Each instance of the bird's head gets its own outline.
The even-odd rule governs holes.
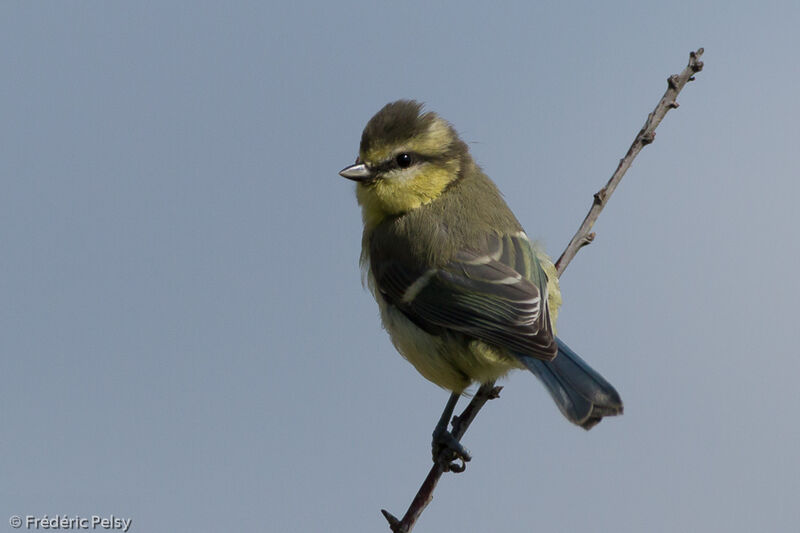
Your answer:
[[[422,104],[409,100],[400,100],[384,106],[367,124],[362,135],[358,159],[355,164],[342,170],[339,175],[357,182],[357,199],[362,207],[365,223],[368,227],[376,225],[389,216],[400,215],[433,201],[441,195],[451,183],[457,179],[467,153],[467,147],[459,138],[452,126],[433,112],[422,112]]]

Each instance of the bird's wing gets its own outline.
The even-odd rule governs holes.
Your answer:
[[[396,306],[420,327],[434,333],[440,328],[457,331],[491,344],[540,359],[553,360],[558,350],[551,327],[547,305],[547,280],[526,236],[520,233],[516,235],[492,236],[484,250],[461,250],[445,267],[425,269],[389,260],[373,266],[376,287],[386,301]]]

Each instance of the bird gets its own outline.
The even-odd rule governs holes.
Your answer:
[[[356,183],[355,190],[363,221],[361,263],[366,283],[377,302],[382,322],[398,352],[426,379],[452,393],[432,434],[434,462],[444,449],[450,453],[443,456],[469,461],[471,455],[447,428],[455,406],[471,385],[493,382],[515,369],[530,370],[544,385],[561,412],[571,423],[589,430],[605,417],[623,414],[623,400],[613,386],[556,336],[556,319],[562,300],[554,263],[539,246],[531,241],[494,183],[475,162],[468,147],[451,124],[416,100],[400,100],[386,104],[368,121],[362,132],[357,160],[338,173]]]

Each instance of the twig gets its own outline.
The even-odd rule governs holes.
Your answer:
[[[594,195],[592,206],[580,227],[568,245],[555,264],[557,272],[560,277],[579,249],[593,241],[595,235],[591,230],[600,213],[637,155],[643,148],[655,140],[655,130],[669,110],[677,108],[676,97],[688,82],[694,80],[694,74],[701,71],[704,63],[699,59],[705,50],[701,47],[695,52],[691,52],[689,62],[685,69],[679,74],[670,76],[667,81],[668,88],[655,108],[648,116],[643,126],[636,136],[627,153],[620,161],[618,167],[604,187]]]
[[[699,59],[705,50],[701,48],[691,53],[688,65],[680,74],[669,76],[667,90],[637,135],[627,153],[621,160],[616,170],[605,186],[595,194],[593,204],[579,229],[555,264],[559,278],[580,248],[592,242],[594,235],[591,230],[597,218],[636,156],[643,147],[653,142],[656,128],[669,110],[679,107],[676,98],[688,81],[694,80],[694,74],[702,70],[704,64]],[[434,464],[411,503],[401,521],[386,510],[381,511],[394,533],[409,533],[424,510],[433,498],[433,492],[442,474],[451,469],[449,458],[442,456]],[[493,381],[482,385],[463,412],[452,420],[452,433],[456,440],[460,441],[477,414],[487,401],[498,397],[502,387],[496,387]]]
[[[395,533],[409,533],[419,517],[433,498],[433,492],[442,474],[449,470],[450,461],[448,457],[441,457],[433,465],[401,521],[383,508],[381,512],[390,524],[390,529]],[[494,382],[487,382],[481,386],[473,397],[471,401],[460,415],[453,418],[451,432],[456,441],[460,440],[484,404],[489,400],[498,398],[502,387],[494,385]],[[442,455],[446,454],[448,450],[443,450]]]

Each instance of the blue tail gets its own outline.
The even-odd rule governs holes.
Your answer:
[[[544,361],[527,356],[519,357],[525,366],[542,381],[565,417],[575,424],[588,430],[598,423],[603,417],[623,414],[623,404],[619,395],[612,385],[594,370],[563,342],[557,338],[558,354],[552,361]]]

